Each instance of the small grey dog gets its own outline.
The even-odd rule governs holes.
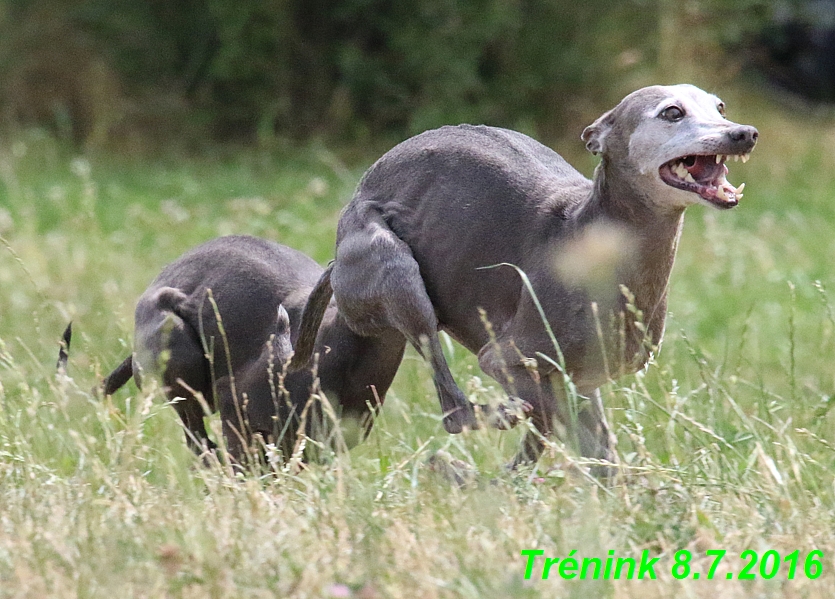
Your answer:
[[[322,306],[323,324],[313,346],[320,357],[315,373],[309,369],[287,374],[283,370],[292,353],[291,341],[296,337],[303,307],[309,294],[322,273],[322,268],[306,255],[284,245],[248,236],[230,236],[214,239],[191,250],[164,268],[139,299],[135,314],[135,351],[103,380],[101,391],[109,396],[134,377],[139,386],[147,373],[158,377],[185,426],[188,443],[197,454],[216,446],[208,437],[203,419],[206,412],[195,394],[201,394],[209,408],[220,412],[224,435],[231,457],[243,463],[255,433],[280,447],[285,458],[292,451],[301,418],[311,394],[320,390],[331,400],[339,417],[358,420],[363,433],[368,433],[374,411],[381,405],[401,360],[406,341],[361,337],[350,330],[327,299]],[[314,428],[330,426],[316,406],[307,410],[306,434],[318,438],[331,433]],[[66,350],[58,362],[66,364]]]
[[[553,151],[523,134],[493,127],[464,125],[431,130],[400,143],[369,168],[339,220],[335,260],[324,272],[306,307],[291,369],[308,364],[322,307],[333,293],[341,316],[355,334],[378,339],[407,339],[431,364],[447,431],[453,433],[479,425],[473,407],[453,380],[437,337],[440,328],[478,356],[480,367],[503,386],[509,396],[523,399],[540,434],[528,433],[514,464],[539,458],[542,440],[558,429],[573,434],[583,455],[610,461],[613,456],[598,387],[612,378],[642,368],[663,336],[669,278],[686,208],[695,203],[722,209],[734,208],[743,194],[726,180],[728,157],[747,159],[758,138],[757,129],[728,121],[720,98],[689,85],[647,87],[633,92],[583,131],[582,138],[588,150],[602,158],[590,181]],[[581,399],[573,406],[563,373],[569,375]],[[527,274],[533,293],[510,264]]]

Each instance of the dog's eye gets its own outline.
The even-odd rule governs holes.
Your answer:
[[[684,110],[677,106],[671,106],[666,108],[661,112],[659,116],[664,119],[669,121],[674,122],[681,120],[685,115]]]
[[[718,112],[719,112],[721,116],[725,117],[725,104],[721,101],[717,106]]]

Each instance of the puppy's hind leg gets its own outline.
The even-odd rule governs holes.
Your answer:
[[[136,351],[132,361],[130,372],[137,378],[143,370],[156,374],[161,378],[167,396],[184,424],[187,444],[198,455],[217,446],[208,437],[203,419],[206,414],[203,406],[195,394],[201,394],[211,410],[214,406],[214,395],[210,367],[199,335],[190,316],[182,310],[187,298],[180,290],[164,286],[148,297],[142,297],[138,303],[135,335]],[[120,382],[121,368],[127,369],[127,361],[109,376],[107,383],[116,384],[110,379],[116,375],[116,382]]]
[[[456,384],[443,354],[438,334],[438,321],[416,262],[409,247],[391,231],[379,214],[364,214],[360,225],[343,229],[331,278],[334,295],[339,309],[349,327],[359,335],[377,337],[392,329],[399,331],[433,367],[433,379],[444,415],[443,421],[446,432],[460,433],[466,427],[472,429],[478,426],[473,407]],[[353,219],[354,224],[361,219]]]

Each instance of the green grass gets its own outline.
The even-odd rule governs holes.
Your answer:
[[[0,598],[11,597],[429,597],[829,597],[835,581],[835,415],[830,415],[835,389],[835,282],[830,265],[835,263],[835,170],[831,167],[835,144],[831,121],[804,121],[765,103],[746,104],[740,92],[732,119],[758,125],[762,139],[749,164],[731,164],[731,182],[748,182],[742,206],[731,212],[690,209],[671,286],[668,324],[663,349],[646,371],[611,384],[602,390],[624,468],[615,485],[606,488],[588,479],[558,442],[534,469],[511,474],[502,468],[518,446],[520,432],[478,431],[454,438],[444,433],[428,367],[409,352],[369,439],[347,454],[300,471],[290,465],[269,476],[235,479],[220,469],[202,469],[188,451],[176,417],[157,392],[139,393],[132,384],[107,403],[90,396],[90,387],[130,351],[134,301],[163,266],[188,248],[219,234],[250,233],[281,241],[326,262],[331,256],[338,213],[370,159],[351,167],[323,148],[219,153],[198,159],[165,158],[133,164],[115,157],[76,157],[34,132],[0,147]],[[657,581],[564,581],[557,576],[526,579],[522,549],[543,549],[546,556],[640,556],[645,549],[658,558]],[[795,580],[786,581],[786,564],[773,580],[726,580],[725,573],[741,571],[745,549],[801,554]],[[467,392],[482,398],[498,392],[464,349],[449,347],[454,376]],[[451,485],[426,459],[440,451],[467,464],[477,475],[464,489]],[[68,380],[55,379],[54,366],[59,335],[70,318],[76,326]],[[678,550],[690,550],[701,580],[676,581],[669,572]],[[813,549],[823,550],[823,575],[809,581],[801,561]],[[589,175],[594,161],[579,154],[579,143],[570,139],[562,149]],[[714,580],[705,580],[712,560],[703,553],[710,548],[728,550]]]

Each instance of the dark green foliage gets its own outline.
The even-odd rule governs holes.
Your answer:
[[[8,88],[0,92],[6,116],[18,121],[49,122],[81,142],[100,129],[149,129],[175,136],[184,120],[216,139],[252,140],[279,134],[297,137],[324,133],[362,140],[385,131],[403,136],[445,123],[484,122],[552,135],[561,133],[561,123],[587,119],[621,97],[655,62],[663,3],[638,0],[617,3],[604,0],[417,0],[403,3],[391,0],[268,0],[237,2],[232,0],[0,0],[0,67]],[[708,2],[694,3],[688,10],[696,16],[713,14]],[[34,78],[51,86],[47,92],[28,83]],[[121,99],[118,108],[106,108],[116,96]],[[108,93],[96,96],[91,90],[100,88]],[[47,64],[56,72],[42,75]],[[732,2],[734,8],[751,2]]]

